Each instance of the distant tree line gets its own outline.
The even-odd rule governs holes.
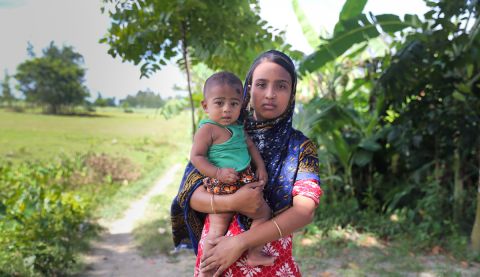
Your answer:
[[[123,107],[148,108],[160,108],[165,104],[166,100],[149,89],[143,91],[141,90],[134,95],[129,95],[117,103],[116,97],[103,97],[101,93],[97,91],[97,98],[92,101],[86,100],[90,95],[88,88],[84,85],[85,79],[85,70],[83,67],[83,56],[77,52],[70,46],[57,47],[52,41],[49,46],[42,51],[42,56],[38,57],[34,53],[32,45],[29,44],[27,49],[29,57],[27,60],[18,65],[16,74],[10,75],[6,70],[3,79],[0,83],[0,103],[8,107],[12,107],[17,100],[12,90],[11,83],[12,76],[18,81],[17,89],[23,94],[24,101],[29,104],[43,107],[45,112],[55,114],[71,112],[75,106],[99,107],[114,107],[119,104]]]
[[[100,107],[113,107],[117,106],[115,97],[108,98],[103,98],[100,92],[97,93],[97,97],[95,100],[92,104],[93,106]]]
[[[121,100],[120,101],[120,105],[123,106],[133,107],[140,108],[159,108],[165,105],[166,100],[162,99],[163,98],[159,95],[161,94],[156,94],[152,91],[148,89],[144,91],[138,91],[136,95],[132,96],[133,95],[128,95],[125,99]]]

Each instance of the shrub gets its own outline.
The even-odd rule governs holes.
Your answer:
[[[73,193],[65,191],[66,185],[64,177],[71,174],[69,170],[64,168],[60,170],[58,164],[51,164],[45,165],[30,163],[25,163],[20,165],[0,164],[0,275],[41,276],[53,276],[64,275],[74,264],[75,249],[88,226],[88,202]]]

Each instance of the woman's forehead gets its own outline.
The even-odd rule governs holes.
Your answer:
[[[273,62],[267,61],[261,63],[257,66],[253,72],[252,77],[253,80],[257,80],[280,81],[285,81],[289,83],[291,83],[291,77],[287,70],[286,70],[281,66]]]

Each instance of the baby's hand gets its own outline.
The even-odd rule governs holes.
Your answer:
[[[266,169],[264,168],[259,168],[258,170],[257,168],[256,174],[259,181],[263,181],[264,183],[265,184],[266,184],[268,179],[268,175]]]
[[[238,176],[236,171],[232,168],[219,168],[216,174],[216,180],[217,178],[220,182],[225,183],[231,184],[236,182],[238,180]]]

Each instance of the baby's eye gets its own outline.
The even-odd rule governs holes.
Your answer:
[[[217,105],[221,106],[222,104],[223,103],[218,101],[213,103],[216,105]]]

